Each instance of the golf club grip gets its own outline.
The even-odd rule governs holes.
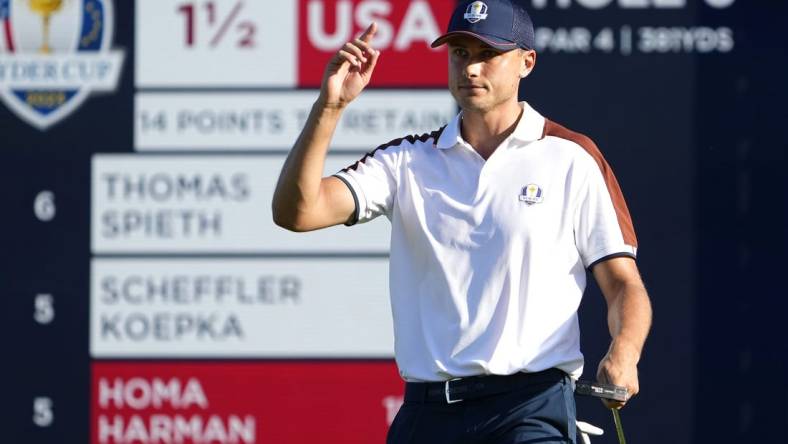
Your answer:
[[[627,401],[628,390],[624,387],[614,385],[588,381],[578,380],[575,387],[575,391],[576,395],[591,396],[610,400],[621,401]]]

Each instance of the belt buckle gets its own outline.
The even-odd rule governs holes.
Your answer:
[[[453,378],[455,379],[448,380],[445,382],[445,386],[444,390],[445,394],[445,397],[447,404],[452,404],[460,402],[464,400],[465,399],[451,399],[450,392],[450,383],[454,381],[460,380],[462,378]]]

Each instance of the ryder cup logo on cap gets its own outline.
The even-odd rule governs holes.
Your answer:
[[[529,184],[523,188],[519,197],[519,200],[526,203],[528,205],[532,205],[536,203],[541,203],[543,200],[543,192],[541,188],[537,185],[533,184]]]
[[[42,131],[75,112],[93,91],[114,91],[117,86],[124,56],[122,51],[112,49],[114,26],[113,0],[0,0],[0,99],[19,117]]]
[[[432,43],[433,48],[443,45],[453,38],[462,35],[474,37],[495,48],[504,51],[520,48],[530,50],[534,49],[534,33],[533,24],[521,1],[515,0],[500,0],[470,1],[466,0],[459,3],[453,13],[446,33],[441,36]]]
[[[488,15],[487,12],[488,8],[486,4],[480,1],[475,1],[468,6],[464,15],[464,18],[471,23],[475,23],[480,21],[486,19]]]

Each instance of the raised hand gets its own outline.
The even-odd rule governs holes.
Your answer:
[[[362,92],[369,82],[380,55],[379,51],[371,47],[370,43],[378,28],[374,21],[360,37],[345,44],[330,60],[325,71],[321,87],[320,102],[329,107],[344,108]]]

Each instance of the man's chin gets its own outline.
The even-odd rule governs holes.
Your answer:
[[[488,110],[490,107],[489,101],[481,97],[475,96],[463,96],[465,97],[455,98],[460,108],[465,111],[478,112],[482,112]]]

